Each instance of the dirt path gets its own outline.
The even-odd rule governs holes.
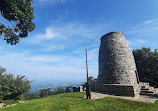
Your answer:
[[[118,96],[111,95],[99,93],[93,92],[91,92],[91,94],[92,100],[96,99],[100,99],[106,97],[114,97],[124,99],[135,101],[143,102],[148,103],[154,103],[157,99],[158,101],[158,97],[154,97],[154,98],[147,96],[134,97],[130,97]]]

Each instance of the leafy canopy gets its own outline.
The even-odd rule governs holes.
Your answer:
[[[6,25],[0,22],[0,36],[4,35],[4,40],[8,41],[6,42],[12,45],[16,45],[20,40],[20,38],[23,38],[28,36],[29,32],[31,32],[35,29],[35,25],[32,20],[34,19],[34,14],[33,16],[34,8],[32,6],[33,0],[0,0],[0,10],[1,14],[6,20],[10,22],[14,21],[17,24],[12,27]]]
[[[150,48],[146,48],[144,47],[140,49],[133,50],[133,53],[135,60],[137,68],[140,81],[144,81],[145,77],[146,78],[150,80],[153,80],[151,81],[147,81],[151,84],[150,85],[156,86],[154,87],[158,87],[158,52],[156,48],[154,51],[150,51],[152,50]],[[157,83],[153,83],[152,81],[156,82]]]
[[[26,92],[28,92],[29,91],[31,87],[30,85],[31,81],[28,80],[24,77],[26,76],[21,76],[17,75],[15,78],[13,74],[9,73],[6,72],[6,69],[0,67],[0,101],[3,100],[7,100],[11,99],[14,100],[19,99],[20,96]]]

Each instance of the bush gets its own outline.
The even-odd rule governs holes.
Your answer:
[[[4,100],[2,102],[4,103],[4,107],[5,106],[17,103],[19,101],[15,100],[10,100],[12,99],[8,100]]]
[[[24,93],[29,91],[31,87],[30,84],[31,82],[24,77],[26,76],[22,76],[16,75],[18,76],[14,77],[13,74],[9,74],[5,72],[7,71],[5,69],[0,67],[0,100],[19,100],[21,95],[24,94]]]

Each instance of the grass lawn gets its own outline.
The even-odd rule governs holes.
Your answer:
[[[157,100],[154,104],[150,103],[146,103],[136,102],[128,100],[125,100],[117,98],[107,97],[102,99],[92,100],[87,100],[83,98],[85,95],[85,93],[82,93],[78,92],[76,93],[68,93],[56,95],[50,96],[46,98],[34,100],[29,101],[22,104],[19,104],[15,106],[4,108],[0,109],[0,111],[158,111],[158,102]]]

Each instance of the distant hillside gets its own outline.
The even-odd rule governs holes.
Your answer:
[[[59,87],[66,88],[68,86],[78,86],[84,83],[86,81],[59,81],[54,80],[50,81],[35,81],[31,83],[31,85],[32,89],[28,92],[31,93],[36,93],[40,91],[40,89],[44,88],[48,88],[48,87],[52,90],[53,90]]]
[[[0,111],[158,111],[158,101],[157,101],[153,104],[149,103],[145,103],[137,102],[126,100],[115,98],[108,97],[106,98],[95,100],[87,100],[83,98],[85,95],[85,93],[65,93],[63,94],[62,94],[50,96],[46,98],[34,100],[28,101],[22,104],[19,104],[15,106],[0,109]]]

